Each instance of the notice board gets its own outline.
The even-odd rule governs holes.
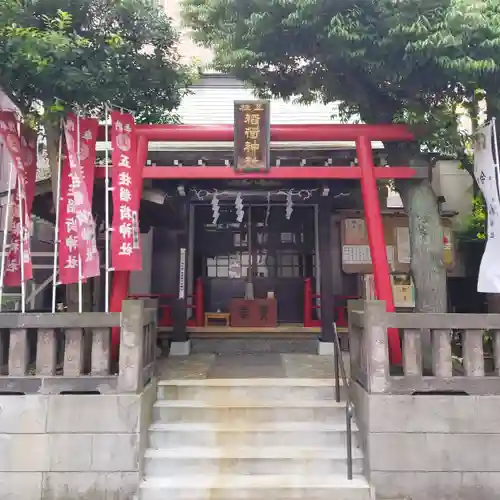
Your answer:
[[[342,262],[343,271],[348,274],[369,274],[373,272],[369,243],[365,220],[358,216],[346,216],[341,222]],[[410,246],[410,236],[407,216],[396,215],[388,215],[383,217],[383,228],[388,260],[391,273],[402,274],[409,272],[411,255]],[[452,269],[455,262],[455,248],[450,220],[443,219],[443,260],[447,269]]]

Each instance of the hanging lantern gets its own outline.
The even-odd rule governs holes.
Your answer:
[[[212,205],[213,219],[212,223],[216,225],[218,221],[220,213],[219,201],[217,196],[215,193],[212,198],[211,205]]]
[[[270,214],[271,204],[270,206],[271,198],[271,192],[268,191],[267,196],[267,204],[265,220],[265,227],[267,227]]]
[[[244,209],[242,197],[240,192],[238,192],[235,200],[236,218],[237,222],[241,224],[243,220],[244,214]]]
[[[292,195],[291,191],[289,191],[286,196],[286,213],[285,211],[286,219],[289,220],[290,220],[293,210],[293,204]]]

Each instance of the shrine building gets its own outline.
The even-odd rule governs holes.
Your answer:
[[[143,264],[141,272],[113,273],[110,294],[111,310],[120,311],[121,301],[131,296],[158,300],[160,337],[182,347],[192,338],[243,338],[260,336],[315,345],[319,340],[331,341],[333,320],[342,333],[347,328],[346,303],[351,298],[382,298],[398,310],[413,310],[415,299],[414,287],[408,275],[410,259],[408,221],[398,195],[391,189],[393,179],[427,178],[430,171],[402,165],[388,165],[381,141],[413,141],[411,130],[399,125],[343,125],[331,123],[332,107],[320,105],[305,106],[276,100],[267,103],[259,131],[258,151],[244,149],[253,133],[245,128],[245,106],[256,106],[250,89],[219,74],[204,78],[178,110],[185,125],[137,125],[139,163],[144,165],[140,222]],[[46,310],[50,306],[51,244],[47,235],[40,242],[38,226],[48,233],[46,223],[37,223],[33,241],[36,285],[46,287],[33,300],[33,309]],[[455,209],[442,205],[445,258],[450,277],[464,275],[453,237]],[[104,142],[99,143],[94,204],[100,249],[104,250],[103,219],[104,169],[102,165]],[[33,212],[44,220],[54,221],[50,180],[40,180]],[[89,298],[85,310],[104,311],[105,289],[103,276],[84,286]],[[466,192],[463,181],[447,176],[448,192]],[[260,164],[237,165],[237,158],[249,159],[257,153]],[[443,178],[439,171],[432,184]],[[375,216],[364,219],[367,211]]]
[[[417,169],[402,165],[388,166],[381,141],[413,141],[413,135],[406,127],[397,125],[343,125],[327,123],[300,123],[300,116],[295,108],[297,120],[288,115],[286,124],[272,123],[274,103],[264,103],[264,110],[255,99],[228,103],[235,112],[234,122],[209,125],[138,125],[138,159],[144,166],[140,221],[143,252],[143,271],[133,273],[115,273],[111,290],[111,310],[120,310],[120,301],[128,297],[158,299],[160,336],[181,347],[191,339],[264,337],[291,340],[331,341],[333,320],[342,332],[347,328],[346,305],[350,298],[384,298],[391,308],[410,310],[414,308],[414,287],[408,276],[410,257],[408,222],[402,206],[389,207],[395,194],[390,188],[390,180],[428,177],[428,169]],[[446,265],[452,272],[455,262],[451,220],[444,216]],[[256,149],[245,149],[252,137],[245,125],[252,125],[251,109],[263,110]],[[369,211],[374,216],[365,219],[364,213]],[[104,169],[99,169],[97,177],[104,176]]]

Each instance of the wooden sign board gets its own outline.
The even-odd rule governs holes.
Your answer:
[[[342,250],[342,270],[348,274],[369,274],[373,272],[368,237],[364,220],[358,216],[343,218],[341,228]],[[384,234],[389,265],[391,273],[408,273],[410,269],[410,237],[407,216],[392,216],[383,216]],[[455,262],[455,250],[450,220],[443,219],[443,226],[444,237],[443,246],[443,261],[448,270],[453,269]]]
[[[413,279],[407,274],[393,274],[391,277],[391,282],[393,293],[395,308],[410,309],[415,308],[415,289]],[[376,300],[375,283],[373,274],[366,274],[361,276],[363,298],[366,300]]]
[[[234,106],[234,168],[236,172],[267,172],[270,168],[270,101],[256,100],[254,101],[235,101]]]

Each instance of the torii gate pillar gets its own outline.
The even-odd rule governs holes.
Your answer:
[[[391,280],[384,234],[384,230],[373,161],[371,142],[367,136],[361,136],[356,139],[356,145],[358,161],[362,174],[360,180],[361,190],[364,206],[364,211],[374,276],[375,288],[377,299],[386,302],[386,308],[388,312],[394,312],[395,310]],[[400,365],[402,361],[401,346],[398,331],[391,328],[388,333],[389,347],[392,363]]]

